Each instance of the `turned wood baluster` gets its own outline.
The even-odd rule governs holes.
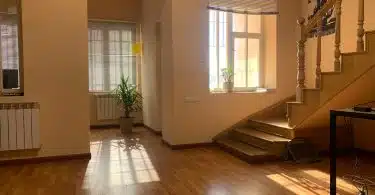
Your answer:
[[[357,39],[357,51],[359,52],[363,52],[364,50],[364,40],[363,38],[365,33],[364,26],[364,0],[359,0],[359,5],[358,22]]]
[[[300,38],[298,42],[297,41],[298,47],[298,51],[297,55],[298,59],[297,78],[296,98],[297,101],[302,101],[303,99],[302,97],[303,93],[302,91],[305,87],[306,89],[305,82],[305,44],[306,40],[305,27],[305,19],[303,18],[299,18],[298,21],[297,21],[300,28]]]
[[[335,8],[336,16],[336,23],[335,28],[336,32],[335,37],[335,50],[334,55],[335,59],[334,64],[335,71],[339,71],[341,67],[340,56],[341,58],[340,42],[341,44],[341,10],[342,0],[336,0]]]
[[[316,60],[317,60],[315,76],[316,76],[315,81],[315,86],[316,88],[320,88],[321,84],[321,35],[323,26],[322,25],[322,19],[319,19],[317,25],[317,56]]]

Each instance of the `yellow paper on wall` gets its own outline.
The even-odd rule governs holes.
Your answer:
[[[138,42],[138,43],[133,44],[132,50],[134,50],[132,52],[137,55],[142,55],[142,43]]]

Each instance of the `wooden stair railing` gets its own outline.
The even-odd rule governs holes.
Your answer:
[[[327,0],[326,2],[315,15],[315,16],[310,19],[306,25],[304,18],[299,18],[297,22],[299,26],[300,32],[299,42],[297,40],[298,49],[297,58],[298,56],[297,76],[296,101],[301,102],[303,101],[303,89],[306,88],[305,81],[305,45],[309,34],[313,29],[313,28],[317,27],[317,49],[315,79],[315,88],[321,88],[321,55],[321,46],[322,42],[321,38],[323,29],[322,19],[323,19],[330,9],[334,8],[336,20],[335,27],[334,56],[334,71],[341,71],[341,26],[342,4],[342,0]],[[364,26],[364,8],[365,4],[364,0],[358,0],[359,9],[358,16],[357,43],[357,52],[363,52],[365,48],[364,47],[364,37],[365,33]]]
[[[321,88],[321,39],[323,28],[322,24],[322,20],[329,10],[334,7],[336,16],[335,30],[334,57],[334,70],[339,71],[341,67],[341,52],[340,48],[341,44],[341,30],[342,0],[327,0],[326,2],[315,15],[315,16],[310,19],[305,26],[305,18],[299,18],[297,22],[299,26],[300,30],[300,35],[298,43],[297,41],[298,46],[297,61],[298,65],[297,72],[297,80],[296,97],[296,101],[301,102],[303,101],[303,89],[306,88],[305,81],[305,45],[309,34],[314,27],[317,27],[317,49],[315,79],[315,88]],[[359,9],[358,14],[357,44],[356,52],[363,52],[365,48],[364,47],[364,37],[365,33],[364,26],[364,15],[365,17],[364,8],[365,4],[364,0],[358,0]]]
[[[364,26],[364,0],[359,0],[359,4],[358,21],[357,39],[357,52],[363,52],[364,50],[364,40],[363,38],[365,33]]]

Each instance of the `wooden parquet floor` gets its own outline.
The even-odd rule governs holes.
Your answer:
[[[134,134],[124,138],[118,130],[93,130],[91,134],[91,149],[92,157],[91,161],[76,160],[14,166],[0,166],[0,195],[71,195],[92,194],[105,195],[109,194],[150,195],[194,195],[198,194],[219,195],[248,195],[267,194],[272,195],[295,194],[328,194],[329,182],[329,177],[327,173],[329,166],[329,160],[310,165],[297,165],[290,163],[282,162],[267,164],[250,165],[215,147],[211,147],[182,150],[171,150],[161,142],[161,138],[142,128],[137,128]],[[340,194],[356,194],[356,188],[347,181],[338,179],[338,189]],[[338,164],[339,172],[351,171],[352,162],[347,159],[341,159]],[[365,165],[363,170],[366,174],[375,173],[375,167],[370,163]]]

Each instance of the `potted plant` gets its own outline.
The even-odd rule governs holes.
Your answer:
[[[118,104],[120,105],[123,112],[123,116],[120,117],[120,128],[122,133],[132,133],[133,117],[130,116],[132,112],[140,111],[142,108],[142,96],[137,90],[137,89],[136,85],[130,84],[129,79],[127,76],[126,80],[123,74],[120,79],[120,83],[114,91],[113,94],[114,98],[116,99]]]
[[[234,73],[232,69],[233,68],[225,68],[221,69],[223,80],[224,78],[223,88],[225,92],[233,92],[234,85],[233,80]]]

